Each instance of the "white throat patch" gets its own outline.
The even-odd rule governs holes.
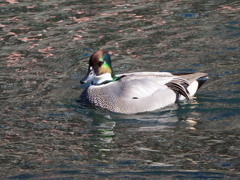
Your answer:
[[[109,81],[113,80],[111,74],[112,73],[104,73],[104,74],[97,76],[94,77],[92,83],[94,85],[100,84],[104,82],[105,81]]]

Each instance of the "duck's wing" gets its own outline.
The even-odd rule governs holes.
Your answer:
[[[127,87],[125,90],[124,88],[122,92],[125,96],[123,97],[130,97],[134,94],[136,94],[136,96],[143,97],[150,95],[155,92],[155,91],[160,90],[166,91],[170,89],[170,90],[174,91],[181,100],[185,98],[188,100],[192,99],[191,98],[202,85],[208,79],[208,75],[205,73],[194,73],[176,74],[172,74],[168,72],[136,72],[134,73],[129,73],[120,75],[122,78],[122,87]]]
[[[176,93],[179,97],[179,95],[183,95],[186,99],[190,99],[189,92],[188,94],[187,87],[189,86],[189,82],[181,77],[175,76],[169,73],[144,73],[140,72],[142,73],[137,73],[125,74],[121,79],[118,84],[119,84],[119,93],[120,97],[136,99],[144,98],[153,94],[157,91],[162,93],[163,97],[165,95],[167,96],[173,93],[172,92],[172,91]]]
[[[172,76],[152,77],[146,76],[139,78],[128,77],[124,76],[119,81],[115,82],[109,84],[108,93],[107,91],[108,96],[116,97],[114,98],[110,98],[116,100],[112,104],[115,112],[134,113],[155,110],[172,104],[177,101],[180,97],[184,97],[190,100],[190,97],[185,87],[188,85],[188,82],[178,77]]]

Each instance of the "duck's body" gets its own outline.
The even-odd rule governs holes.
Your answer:
[[[113,75],[112,70],[101,74],[97,75],[99,68],[103,67],[103,62],[97,65],[98,67],[94,67],[94,62],[98,62],[97,59],[104,56],[110,60],[110,56],[105,51],[98,51],[91,56],[89,63],[89,70],[88,74],[80,83],[85,83],[91,79],[92,84],[83,91],[80,97],[80,101],[86,104],[92,105],[106,109],[115,112],[129,114],[150,111],[156,110],[172,104],[179,100],[190,99],[204,82],[202,79],[207,77],[207,73],[197,73],[176,75],[166,72],[143,72],[129,73],[117,75]],[[111,69],[111,64],[109,66]]]

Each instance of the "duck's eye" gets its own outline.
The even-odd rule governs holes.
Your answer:
[[[99,67],[103,65],[102,64],[105,62],[103,61],[99,61],[98,64]]]

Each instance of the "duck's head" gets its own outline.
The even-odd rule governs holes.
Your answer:
[[[111,64],[111,60],[110,56],[107,52],[103,51],[97,51],[91,55],[89,62],[89,65],[87,75],[79,82],[82,84],[90,82],[93,84],[101,84],[108,81],[113,81],[115,78],[112,68]]]

